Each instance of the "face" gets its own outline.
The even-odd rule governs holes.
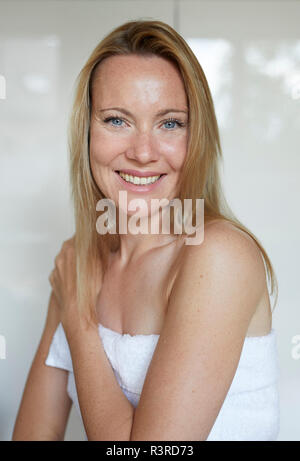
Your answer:
[[[106,197],[112,199],[119,208],[119,191],[126,191],[128,204],[132,199],[143,198],[147,204],[147,209],[151,211],[151,199],[174,199],[178,191],[178,182],[187,150],[188,132],[188,105],[184,86],[178,71],[172,63],[158,56],[143,57],[134,55],[127,56],[115,56],[105,59],[96,69],[92,90],[92,105],[90,131],[90,160],[93,176],[99,188]],[[130,210],[121,210],[130,215]]]

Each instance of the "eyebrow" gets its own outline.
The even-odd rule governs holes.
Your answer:
[[[162,116],[167,114],[168,113],[172,112],[183,113],[187,114],[189,112],[186,110],[182,110],[170,108],[158,112],[156,115],[157,116]],[[122,112],[127,115],[133,117],[134,117],[132,113],[127,110],[123,108],[117,107],[111,107],[113,108],[98,109],[97,112],[102,112],[110,110],[116,110]]]

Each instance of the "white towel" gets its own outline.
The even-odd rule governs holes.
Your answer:
[[[259,337],[246,337],[244,343],[239,363],[233,380],[224,402],[207,440],[232,441],[263,441],[276,440],[279,432],[279,393],[278,389],[279,369],[275,332],[273,328],[268,335]],[[99,335],[117,380],[122,390],[131,403],[136,407],[139,401],[145,378],[158,340],[160,335],[123,335],[99,324]],[[67,370],[69,373],[67,391],[81,417],[74,376],[71,356],[67,340],[62,326],[60,323],[53,337],[45,364]]]

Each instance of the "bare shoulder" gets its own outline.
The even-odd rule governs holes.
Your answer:
[[[225,309],[229,309],[233,312],[235,308],[241,310],[244,316],[244,320],[250,322],[265,291],[266,285],[266,278],[264,262],[259,248],[251,236],[228,221],[216,221],[209,224],[205,229],[203,242],[199,245],[186,245],[182,257],[181,266],[174,284],[173,289],[183,296],[192,296],[196,299],[209,295],[212,303],[223,305]],[[237,316],[241,315],[240,311]]]
[[[184,258],[186,261],[193,260],[203,267],[204,262],[207,269],[220,269],[225,265],[227,269],[235,267],[250,272],[263,282],[265,278],[265,268],[260,250],[256,243],[251,236],[228,221],[219,221],[209,223],[205,229],[203,242],[199,245],[185,245]]]

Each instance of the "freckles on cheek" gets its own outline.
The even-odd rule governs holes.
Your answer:
[[[91,132],[90,141],[90,157],[94,159],[94,161],[103,165],[107,165],[119,155],[125,152],[127,145],[124,139],[122,141],[121,137],[117,137],[103,130],[101,131]]]
[[[180,142],[177,141],[173,143],[164,143],[164,145],[161,145],[162,151],[165,152],[165,155],[168,162],[174,170],[177,170],[181,168],[184,162],[187,152],[187,146],[186,141],[185,139]]]

